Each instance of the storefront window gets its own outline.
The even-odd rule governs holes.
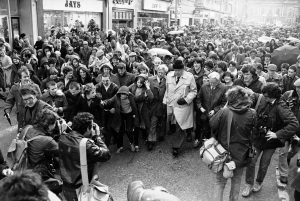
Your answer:
[[[83,30],[87,31],[87,27],[90,20],[93,19],[98,27],[98,28],[102,29],[102,13],[90,12],[77,12],[57,11],[52,10],[50,11],[44,11],[44,25],[45,33],[49,33],[51,29],[51,27],[63,27],[67,30],[69,30],[75,26],[78,26],[78,23],[82,25],[83,25]]]
[[[138,20],[137,18],[138,23],[138,27],[150,26],[154,27],[157,26],[162,27],[166,27],[168,24],[168,14],[152,13],[138,13]]]
[[[125,27],[132,28],[133,28],[133,10],[131,9],[123,9],[113,8],[113,14],[112,25],[113,30],[117,31],[118,30],[122,28],[127,28]]]
[[[3,15],[0,15],[0,37],[6,39],[4,40],[8,42],[9,40],[9,36],[8,25],[7,16]]]

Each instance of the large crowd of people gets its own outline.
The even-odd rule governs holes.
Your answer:
[[[145,143],[147,151],[155,149],[156,145],[167,138],[171,139],[171,153],[175,158],[180,157],[183,141],[193,142],[194,149],[202,146],[205,139],[215,139],[227,149],[236,166],[232,180],[230,194],[230,201],[238,201],[243,170],[246,169],[246,184],[241,196],[248,197],[253,193],[260,191],[274,152],[279,148],[279,164],[280,182],[284,185],[288,184],[289,166],[290,161],[298,152],[300,92],[300,55],[292,61],[274,53],[281,47],[296,47],[300,50],[300,36],[299,27],[276,28],[272,27],[219,26],[207,25],[178,28],[144,27],[140,29],[123,29],[106,33],[101,31],[89,32],[73,29],[68,32],[59,27],[43,38],[39,36],[33,46],[25,33],[15,38],[12,47],[0,38],[0,96],[5,102],[4,109],[7,119],[15,105],[18,124],[18,129],[21,133],[29,125],[25,139],[30,141],[28,147],[28,161],[33,172],[38,173],[51,190],[56,185],[50,185],[55,173],[59,172],[62,183],[62,192],[66,200],[77,200],[76,190],[82,185],[79,154],[79,145],[82,138],[90,138],[87,144],[88,172],[91,179],[94,166],[97,162],[110,160],[112,149],[118,154],[124,151],[127,147],[133,152],[139,152]],[[223,201],[223,193],[227,179],[217,173],[217,200]],[[229,113],[228,109],[233,112],[230,140],[227,146],[226,120]],[[0,156],[2,174],[9,177],[13,173]],[[300,178],[292,183],[295,188],[295,199],[300,200]],[[26,183],[26,176],[19,175],[15,179]],[[4,185],[6,191],[13,197],[15,192]],[[255,164],[259,163],[258,173],[255,178]],[[130,193],[130,200],[138,200],[133,197],[140,197]],[[129,144],[124,143],[124,136],[128,138]],[[56,186],[53,192],[60,193]],[[300,168],[300,155],[297,164]],[[45,189],[39,193],[46,193]]]

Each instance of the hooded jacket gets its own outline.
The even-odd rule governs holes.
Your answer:
[[[135,102],[134,97],[129,91],[129,88],[125,86],[121,86],[123,87],[120,87],[116,95],[114,96],[110,99],[104,101],[104,108],[107,109],[115,108],[115,112],[113,116],[111,127],[118,133],[120,132],[120,129],[122,124],[121,119],[122,121],[121,114],[121,102],[120,95],[123,94],[127,94],[130,102],[130,105],[132,109],[132,115],[137,115],[138,113],[137,107]],[[137,126],[139,125],[134,125]]]
[[[240,100],[232,104],[228,104],[228,106],[223,108],[213,116],[210,120],[210,124],[212,131],[212,136],[227,150],[228,150],[232,159],[235,163],[237,167],[242,167],[246,166],[249,161],[249,151],[252,145],[252,131],[256,124],[256,113],[254,109],[250,109],[251,100]],[[230,133],[230,142],[228,148],[227,137],[227,126],[228,116],[230,111],[233,112],[233,116]]]

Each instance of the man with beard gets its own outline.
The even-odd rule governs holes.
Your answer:
[[[7,97],[6,102],[4,106],[4,111],[5,111],[9,114],[14,106],[15,104],[16,106],[16,111],[18,124],[18,128],[22,128],[24,125],[25,105],[26,105],[22,98],[20,91],[21,87],[29,85],[34,89],[35,93],[35,97],[39,97],[41,96],[41,92],[39,86],[31,82],[30,78],[30,74],[27,68],[22,68],[18,71],[18,75],[20,79],[20,83],[17,83],[13,85]]]

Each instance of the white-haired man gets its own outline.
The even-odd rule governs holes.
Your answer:
[[[150,151],[152,150],[154,146],[156,141],[158,140],[160,141],[164,139],[165,130],[166,122],[166,109],[162,102],[163,102],[163,98],[166,90],[166,80],[165,76],[168,71],[168,67],[164,64],[158,66],[157,71],[157,75],[153,76],[148,79],[150,84],[151,91],[152,91],[154,96],[153,103],[151,107],[151,123],[150,130],[148,138],[148,150]],[[159,127],[159,133],[157,127]]]
[[[221,109],[226,103],[226,99],[225,94],[227,90],[226,86],[222,83],[220,81],[220,74],[216,72],[213,72],[208,75],[209,79],[209,83],[203,84],[198,93],[196,99],[197,107],[200,111],[201,115],[201,122],[202,123],[198,122],[201,126],[200,133],[196,134],[197,138],[196,138],[194,143],[195,147],[199,145],[202,141],[202,140],[206,138],[207,139],[211,137],[209,123],[209,119]]]

